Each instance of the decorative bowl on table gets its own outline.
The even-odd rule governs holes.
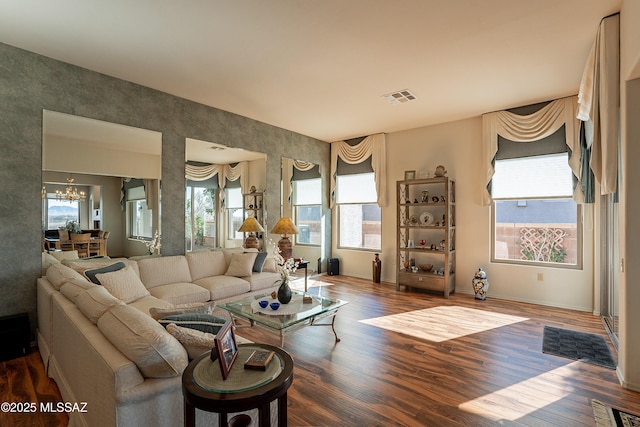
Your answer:
[[[431,264],[420,264],[419,266],[422,271],[427,272],[431,271],[433,269],[433,265]]]
[[[260,302],[259,300],[259,304],[261,308],[266,308],[269,304],[269,302],[265,300],[261,300]]]
[[[280,304],[281,303],[276,302],[272,302],[270,305],[271,309],[273,310],[277,310],[279,308]]]

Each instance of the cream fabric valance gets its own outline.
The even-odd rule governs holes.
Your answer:
[[[335,205],[335,198],[336,176],[338,157],[348,164],[355,164],[360,163],[371,157],[372,168],[374,172],[377,195],[377,202],[380,207],[387,207],[387,196],[385,176],[386,170],[386,134],[376,134],[367,137],[354,147],[343,141],[339,141],[331,143],[331,164],[330,185],[331,197],[330,204],[332,209]]]
[[[227,164],[223,165],[207,165],[197,166],[185,164],[185,177],[190,180],[197,181],[203,181],[218,175],[218,183],[220,190],[220,210],[224,209],[225,205],[225,194],[224,190],[226,185],[226,180],[233,181],[240,179],[241,190],[243,194],[249,192],[248,177],[248,162],[239,162],[234,168]]]
[[[495,172],[493,164],[498,148],[498,135],[516,142],[533,142],[549,136],[565,125],[566,144],[570,150],[569,165],[576,179],[580,179],[579,121],[576,117],[577,109],[577,97],[574,96],[553,101],[538,111],[528,115],[519,115],[505,111],[492,112],[483,115],[482,158],[484,167],[483,192],[483,205],[488,206],[493,202],[488,187]],[[573,198],[578,203],[583,203],[581,185],[577,185],[574,191]]]
[[[619,51],[620,14],[602,19],[588,58],[582,78],[578,97],[579,107],[576,117],[587,123],[588,129],[593,131],[587,134],[587,146],[591,148],[591,157],[589,161],[589,165],[600,185],[602,195],[615,193],[617,189],[620,90]]]
[[[241,179],[242,192],[244,193],[248,192],[248,183],[247,179],[248,175],[248,162],[239,162],[234,168],[227,164],[223,165],[215,165],[217,164],[197,166],[185,164],[185,177],[190,180],[197,181],[204,181],[218,174],[218,183],[221,190],[224,190],[226,184],[226,180],[233,181]]]

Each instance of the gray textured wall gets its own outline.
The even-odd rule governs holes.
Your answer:
[[[36,323],[36,280],[41,271],[41,195],[42,110],[45,109],[162,132],[162,213],[163,255],[184,254],[184,166],[185,138],[189,137],[267,153],[267,213],[271,225],[280,215],[280,160],[282,156],[308,160],[321,165],[324,182],[323,202],[325,207],[325,242],[323,259],[329,256],[331,233],[330,211],[328,207],[329,144],[286,130],[68,64],[0,43],[0,316],[24,312],[29,312],[33,331]]]

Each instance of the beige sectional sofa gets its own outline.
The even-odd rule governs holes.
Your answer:
[[[262,272],[247,270],[257,255],[230,250],[193,252],[183,256],[154,257],[135,261],[123,259],[66,260],[61,263],[52,262],[37,284],[38,329],[37,334],[38,347],[49,376],[55,380],[65,402],[86,402],[86,412],[70,414],[70,426],[183,426],[183,406],[181,376],[189,361],[185,347],[148,314],[150,309],[170,308],[180,304],[219,302],[253,294],[269,293],[278,288],[275,283],[279,278],[273,259],[267,259]],[[91,283],[83,273],[110,265],[122,261],[126,268],[97,275],[103,286]],[[198,425],[217,425],[217,415],[198,411],[197,416]],[[278,412],[274,403],[272,413],[275,422]]]

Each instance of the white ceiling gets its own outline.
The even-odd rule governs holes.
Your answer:
[[[601,18],[620,10],[620,0],[269,0],[185,0],[181,1],[153,0],[0,0],[0,42],[21,48],[327,141],[339,140],[381,132],[392,132],[480,115],[484,112],[534,103],[576,94],[586,58]],[[408,88],[418,100],[391,106],[381,95]]]

